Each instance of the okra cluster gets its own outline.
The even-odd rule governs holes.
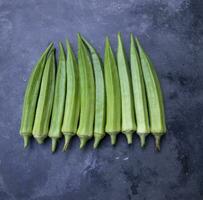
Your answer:
[[[112,145],[116,145],[116,138],[119,133],[125,134],[128,145],[132,143],[133,134],[137,133],[139,135],[141,146],[145,146],[145,139],[148,134],[154,134],[156,148],[160,150],[160,138],[166,131],[163,100],[162,93],[159,81],[151,60],[141,45],[138,39],[131,34],[130,39],[130,63],[127,59],[123,41],[120,33],[118,33],[118,40],[117,55],[115,57],[110,44],[109,38],[106,36],[104,62],[93,46],[82,36],[78,33],[78,54],[76,58],[70,43],[67,39],[66,41],[67,53],[65,53],[62,43],[59,43],[59,56],[57,65],[56,66],[55,49],[52,42],[43,53],[33,70],[29,79],[25,93],[20,131],[20,133],[24,140],[24,147],[28,146],[30,138],[33,136],[38,143],[42,144],[47,137],[51,138],[52,142],[52,153],[56,150],[58,139],[64,137],[64,142],[63,151],[67,150],[69,144],[73,136],[77,135],[80,140],[80,148],[83,148],[90,139],[94,137],[94,148],[97,148],[106,133],[110,136]]]

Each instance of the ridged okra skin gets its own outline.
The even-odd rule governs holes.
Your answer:
[[[116,142],[116,138],[117,134],[121,131],[121,96],[120,87],[119,76],[117,67],[115,59],[110,44],[108,37],[107,36],[105,46],[104,67],[104,72],[106,91],[106,120],[105,131],[110,135],[111,139],[111,143],[113,146]]]
[[[26,89],[24,97],[23,109],[22,114],[21,124],[20,131],[21,136],[24,138],[24,147],[28,147],[27,146],[29,142],[29,139],[32,135],[32,133],[34,121],[36,111],[38,96],[39,94],[42,77],[42,76],[47,59],[49,53],[53,48],[53,43],[51,43],[43,53],[37,63],[30,76]]]
[[[136,38],[136,43],[138,48],[141,61],[143,74],[144,76],[144,80],[146,88],[148,105],[149,109],[150,125],[150,130],[153,135],[154,135],[156,143],[156,147],[159,151],[160,149],[160,139],[162,135],[166,133],[165,115],[164,111],[163,98],[159,80],[156,73],[152,63],[150,59],[140,44],[140,42]]]
[[[63,120],[62,131],[65,138],[65,141],[63,149],[64,151],[67,150],[70,141],[73,135],[75,135],[77,131],[77,129],[79,118],[80,98],[79,73],[77,61],[74,54],[70,44],[68,40],[66,41],[67,47],[67,59],[66,63],[67,79],[67,89],[65,105],[64,117]]]
[[[80,141],[80,148],[83,148],[88,140],[93,136],[94,121],[95,111],[95,85],[94,74],[92,65],[88,50],[84,44],[80,35],[78,33],[78,60],[79,68],[80,88],[80,117],[79,126],[77,132],[78,137],[79,135]]]
[[[133,92],[135,109],[137,126],[137,134],[139,135],[142,148],[145,144],[145,138],[150,132],[149,120],[149,116],[147,104],[146,93],[145,89],[144,80],[141,63],[137,47],[136,46],[133,34],[131,34],[131,39],[130,54],[131,72],[132,78]]]
[[[95,111],[94,130],[94,148],[97,148],[100,142],[104,137],[105,135],[105,118],[106,112],[105,114],[106,109],[105,92],[105,88],[104,75],[102,62],[98,54],[93,46],[83,37],[82,38],[84,42],[87,46],[89,50],[92,60],[93,67],[94,71],[95,79],[96,99],[95,106]]]
[[[134,108],[134,104],[132,86],[132,82],[130,74],[130,70],[127,61],[125,51],[123,44],[122,38],[120,33],[118,33],[118,39],[117,58],[117,63],[119,75],[121,92],[121,107],[122,117],[121,130],[126,136],[128,144],[132,144],[132,136],[135,131],[136,131],[136,124]]]
[[[55,80],[55,58],[54,51],[52,51],[49,56],[47,60],[43,74],[40,90],[40,92],[38,100],[37,107],[34,124],[33,131],[33,135],[39,144],[42,144],[44,140],[48,135],[50,121],[53,103],[54,96]]]
[[[54,96],[53,108],[52,113],[50,127],[49,132],[49,136],[52,140],[52,152],[55,152],[57,144],[58,139],[62,136],[61,130],[64,112],[64,108],[66,92],[66,58],[64,50],[61,42],[59,42],[59,60],[58,65],[56,78],[56,82]]]

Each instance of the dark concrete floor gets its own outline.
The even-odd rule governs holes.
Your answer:
[[[86,1],[82,0],[63,0],[59,1],[53,0],[23,0],[19,1],[13,0],[0,0],[0,200],[60,200],[64,199],[77,200],[83,199],[88,200],[150,200],[203,200],[203,147],[203,65],[203,2],[199,0],[93,0]],[[79,142],[77,138],[73,140],[69,151],[65,153],[59,151],[52,155],[50,151],[50,140],[41,146],[32,141],[28,150],[23,150],[23,143],[19,133],[19,129],[24,90],[29,76],[34,65],[42,52],[50,41],[54,41],[56,45],[59,40],[65,41],[68,36],[76,51],[76,33],[80,32],[90,40],[103,56],[104,39],[107,34],[110,38],[115,51],[117,45],[116,36],[118,31],[122,31],[127,50],[129,47],[129,33],[132,32],[138,36],[155,64],[164,92],[168,134],[162,141],[161,152],[157,153],[154,149],[154,141],[152,136],[148,137],[146,149],[140,149],[138,137],[135,135],[133,145],[127,146],[124,136],[120,135],[116,147],[111,147],[108,136],[103,142],[100,148],[94,152],[91,141],[83,151],[79,151]],[[61,149],[63,141],[59,148]]]

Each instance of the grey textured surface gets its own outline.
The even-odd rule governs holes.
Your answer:
[[[81,199],[94,200],[112,199],[123,200],[203,200],[203,153],[202,149],[203,131],[203,66],[203,25],[202,21],[203,2],[199,0],[108,0],[63,0],[59,1],[53,0],[20,0],[0,0],[0,200],[59,200],[66,199],[77,200]],[[115,50],[116,48],[116,35],[118,31],[122,31],[127,50],[129,46],[129,33],[132,32],[140,38],[143,45],[155,64],[164,92],[168,132],[167,136],[163,139],[160,154],[154,150],[154,139],[148,136],[146,149],[142,150],[139,145],[138,137],[134,136],[134,142],[132,146],[127,145],[124,136],[120,135],[116,147],[111,147],[108,136],[103,142],[100,148],[96,152],[92,148],[92,141],[88,145],[83,152],[79,150],[79,142],[77,138],[73,140],[69,151],[64,154],[60,151],[52,155],[50,151],[50,140],[46,141],[45,145],[38,145],[32,140],[29,150],[24,150],[22,140],[19,134],[19,129],[23,96],[27,80],[34,65],[42,52],[50,41],[59,42],[68,36],[76,51],[76,33],[81,32],[91,41],[101,54],[103,54],[105,36],[109,35]],[[59,148],[63,147],[61,142]]]

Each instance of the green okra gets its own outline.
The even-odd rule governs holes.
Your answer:
[[[80,148],[83,148],[88,140],[93,136],[94,114],[95,116],[95,83],[93,69],[90,57],[89,58],[89,53],[86,47],[82,41],[82,37],[78,34],[78,60],[79,68],[80,88],[80,117],[79,126],[77,132],[78,137],[79,135],[80,141]]]
[[[55,58],[54,51],[52,51],[49,56],[47,60],[43,74],[42,79],[39,96],[37,106],[34,124],[33,129],[33,135],[39,144],[42,144],[45,138],[47,137],[49,129],[50,120],[52,109],[54,96],[55,80]]]
[[[145,138],[150,132],[149,120],[147,104],[146,93],[145,88],[144,81],[141,64],[138,52],[136,46],[133,34],[131,34],[131,41],[130,52],[131,70],[132,80],[134,99],[135,111],[136,115],[137,129],[137,134],[139,135],[142,148],[145,144]]]
[[[76,134],[79,119],[79,115],[80,101],[79,96],[80,98],[79,87],[79,73],[77,61],[75,57],[69,42],[68,40],[66,41],[67,47],[67,55],[68,55],[66,64],[67,78],[67,89],[65,105],[64,117],[63,120],[62,131],[65,138],[65,141],[63,149],[64,151],[67,150],[71,137]]]
[[[102,63],[98,53],[96,51],[94,47],[86,40],[85,40],[83,36],[83,40],[87,46],[89,50],[91,55],[94,72],[95,78],[96,99],[95,106],[95,110],[94,129],[94,148],[98,148],[97,147],[102,139],[104,138],[105,134],[105,111],[106,107],[105,103],[105,89],[104,76]]]
[[[52,113],[50,127],[48,136],[52,139],[52,151],[53,153],[56,149],[57,142],[60,137],[62,136],[61,131],[62,124],[64,111],[65,98],[66,92],[66,58],[63,47],[61,42],[59,42],[59,48],[60,50],[59,55],[58,70],[57,68],[56,82],[54,96],[53,108]]]
[[[29,139],[32,135],[34,120],[37,104],[38,97],[40,89],[41,79],[42,81],[42,76],[47,58],[47,57],[49,53],[52,49],[53,47],[53,43],[51,43],[41,56],[30,76],[25,93],[23,107],[21,123],[20,132],[24,140],[24,147],[28,147],[27,146],[29,142]]]
[[[104,66],[105,85],[106,89],[106,122],[105,131],[110,135],[112,144],[113,146],[116,142],[116,138],[117,134],[121,131],[121,96],[120,87],[119,76],[117,67],[115,59],[110,44],[108,37],[106,37],[105,47]]]
[[[136,38],[136,43],[138,48],[141,61],[142,69],[144,77],[145,86],[146,88],[147,98],[149,111],[150,123],[150,130],[153,135],[154,135],[156,143],[156,147],[159,151],[160,149],[160,139],[162,135],[166,133],[165,115],[164,111],[163,98],[159,80],[158,79],[156,72],[150,59],[140,44],[140,42]]]
[[[121,130],[126,136],[128,144],[132,144],[132,135],[136,130],[136,125],[134,108],[134,104],[132,90],[132,81],[130,75],[129,67],[127,61],[125,51],[120,33],[118,33],[118,41],[117,58],[117,62],[119,75],[121,92],[121,107],[122,117]]]

